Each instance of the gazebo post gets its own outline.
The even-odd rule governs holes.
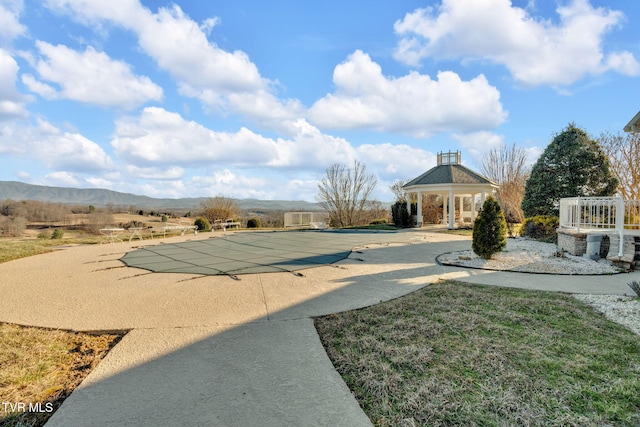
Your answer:
[[[455,215],[455,198],[453,188],[452,186],[449,191],[449,207],[448,218],[449,216],[448,225],[448,229],[454,229]]]
[[[475,202],[476,194],[472,194],[471,197],[471,217],[472,223],[474,223],[476,218],[476,204]]]
[[[416,224],[418,227],[422,227],[423,223],[422,210],[422,192],[418,191],[417,194],[417,215]]]
[[[448,201],[446,193],[444,193],[440,196],[442,196],[443,207],[442,224],[444,224],[448,222]]]

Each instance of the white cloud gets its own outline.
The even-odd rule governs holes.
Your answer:
[[[302,119],[294,123],[295,134],[291,139],[265,137],[243,128],[235,132],[216,132],[194,121],[185,120],[181,115],[156,107],[144,108],[140,116],[123,118],[117,122],[115,136],[111,143],[118,157],[128,163],[125,170],[133,180],[144,179],[161,180],[156,182],[174,182],[169,189],[163,189],[170,195],[182,183],[188,183],[183,195],[213,195],[222,193],[236,197],[312,199],[317,192],[317,181],[329,166],[335,163],[352,164],[354,159],[362,160],[373,173],[385,179],[410,178],[435,165],[435,155],[420,148],[388,143],[362,145],[356,148],[347,140],[326,134]],[[187,172],[192,168],[212,170],[209,176],[188,176]],[[261,177],[250,177],[253,171]]]
[[[64,171],[60,171],[54,172],[45,175],[44,180],[45,185],[53,186],[72,187],[77,187],[82,185],[82,181],[77,178],[72,174],[68,172]]]
[[[627,52],[623,52],[619,53],[614,53],[610,54],[607,58],[606,65],[608,69],[614,70],[622,74],[631,76],[635,76],[640,75],[640,64],[631,53]]]
[[[268,180],[263,178],[252,177],[240,174],[226,168],[215,170],[210,176],[198,176],[193,178],[190,184],[200,189],[202,196],[212,196],[221,195],[236,198],[245,198],[268,199],[272,198],[273,194],[279,191],[278,187]]]
[[[437,9],[433,7],[418,9],[396,22],[395,31],[401,37],[394,55],[397,60],[412,65],[418,65],[423,58],[489,60],[505,66],[517,81],[530,85],[569,85],[589,74],[600,74],[610,70],[636,75],[640,74],[640,65],[630,52],[614,52],[606,56],[602,46],[606,34],[621,24],[624,17],[621,12],[600,7],[594,9],[587,0],[573,0],[566,6],[557,7],[559,22],[534,17],[524,9],[512,5],[510,0],[444,0]]]
[[[325,134],[305,120],[301,119],[292,124],[296,134],[290,139],[285,140],[280,138],[277,140],[278,156],[270,165],[276,167],[318,170],[323,170],[334,163],[340,163],[351,164],[356,157],[356,151],[346,139]]]
[[[185,175],[185,168],[174,166],[168,168],[152,167],[139,167],[132,165],[127,165],[126,170],[129,175],[137,178],[159,180],[175,180],[182,179]]]
[[[148,77],[135,75],[128,64],[122,61],[112,59],[103,52],[99,52],[90,46],[83,52],[79,52],[62,45],[54,45],[41,41],[37,41],[36,45],[44,59],[39,60],[35,67],[41,79],[59,86],[60,90],[29,75],[23,75],[22,81],[32,91],[46,98],[62,98],[92,104],[111,107],[133,108],[150,100],[158,101],[162,99],[162,89],[151,81]]]
[[[139,118],[130,117],[116,121],[116,135],[111,143],[119,157],[142,166],[158,164],[190,165],[217,163],[233,164],[238,166],[267,164],[277,157],[276,143],[272,140],[261,136],[245,128],[241,128],[238,132],[215,132],[193,121],[188,121],[178,114],[156,107],[149,107],[144,109]]]
[[[366,54],[358,50],[335,68],[333,79],[337,91],[317,101],[310,109],[309,116],[311,122],[321,127],[340,129],[367,129],[408,134],[418,137],[425,137],[446,130],[471,131],[496,127],[505,120],[506,114],[501,105],[499,91],[488,83],[483,74],[469,81],[463,81],[456,73],[448,71],[438,73],[437,80],[432,80],[429,76],[414,72],[399,78],[384,77],[380,66]]]
[[[453,138],[459,141],[460,145],[465,148],[470,155],[472,163],[475,164],[478,170],[482,163],[482,159],[486,153],[495,148],[497,148],[504,144],[504,136],[490,132],[482,131],[466,134],[454,134]],[[462,159],[464,163],[468,159]]]
[[[37,126],[29,125],[23,126],[13,123],[0,129],[0,152],[19,157],[27,156],[35,158],[48,168],[58,171],[96,172],[109,170],[114,166],[111,159],[98,144],[77,133],[64,132],[44,120],[38,120]]]
[[[0,42],[6,42],[11,41],[20,36],[26,33],[26,27],[19,22],[19,16],[23,8],[23,2],[20,0],[0,0]]]
[[[227,92],[255,90],[262,88],[264,83],[256,67],[243,51],[227,52],[208,41],[206,35],[196,23],[183,13],[179,6],[174,5],[170,8],[160,8],[157,14],[145,14],[144,19],[135,23],[133,28],[138,34],[141,47],[164,69],[168,71],[181,81],[198,89],[214,88]]]
[[[180,114],[168,111],[158,107],[149,107],[144,109],[140,117],[127,117],[116,122],[115,136],[111,143],[118,156],[140,167],[147,167],[151,165],[231,165],[237,167],[262,167],[283,168],[324,167],[337,161],[354,158],[354,151],[346,140],[322,134],[318,129],[301,120],[293,124],[295,135],[292,139],[274,139],[265,137],[243,127],[236,132],[217,132],[193,121],[185,120]]]
[[[422,149],[401,144],[395,145],[388,143],[374,145],[370,144],[362,144],[357,148],[358,158],[370,168],[377,171],[379,177],[385,180],[405,179],[406,180],[414,178],[436,165],[436,156],[432,153]]]
[[[0,121],[20,117],[26,117],[28,114],[24,107],[27,98],[17,92],[15,85],[16,78],[19,68],[17,63],[10,54],[0,48]]]
[[[176,5],[160,8],[155,14],[135,0],[117,0],[113,2],[104,2],[84,0],[48,0],[47,5],[51,8],[69,13],[77,20],[87,25],[94,25],[109,22],[135,32],[142,50],[155,60],[159,67],[168,72],[177,82],[181,95],[197,98],[209,109],[243,115],[262,125],[278,129],[288,128],[298,115],[302,108],[298,100],[281,100],[275,95],[272,82],[262,77],[257,67],[243,51],[227,52],[207,39],[207,32],[218,23],[217,18],[210,18],[201,25],[191,19]]]

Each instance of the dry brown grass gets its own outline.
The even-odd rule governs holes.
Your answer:
[[[19,326],[0,322],[0,394],[2,402],[11,403],[15,409],[17,404],[22,403],[28,408],[29,404],[38,406],[42,411],[31,412],[22,410],[11,411],[7,403],[0,406],[0,426],[6,427],[29,426],[41,426],[62,403],[65,398],[71,393],[109,351],[122,337],[125,333],[117,333],[96,335],[58,330]]]

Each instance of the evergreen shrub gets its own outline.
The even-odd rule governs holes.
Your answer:
[[[261,228],[262,225],[261,222],[260,218],[254,217],[253,218],[249,218],[247,221],[247,228]]]
[[[559,219],[557,216],[549,215],[540,215],[524,219],[520,232],[522,236],[545,242],[553,243],[557,243],[557,229],[559,226]]]
[[[195,219],[194,224],[196,226],[198,231],[209,231],[211,228],[210,222],[206,218],[202,217],[199,217]]]
[[[391,208],[392,212],[392,219],[395,226],[400,227],[408,227],[412,226],[412,221],[406,206],[406,202],[400,201],[394,203]]]
[[[482,209],[474,223],[472,242],[472,248],[475,254],[485,259],[489,259],[496,253],[503,250],[506,246],[506,234],[507,228],[504,215],[500,206],[495,198],[489,196],[483,205]]]

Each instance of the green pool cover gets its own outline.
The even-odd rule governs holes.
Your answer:
[[[284,231],[241,233],[201,240],[151,246],[135,250],[124,255],[121,259],[127,266],[140,268],[156,272],[187,273],[205,275],[231,275],[276,272],[290,272],[334,263],[348,257],[354,247],[370,244],[389,242],[390,234],[399,237],[399,233],[386,231],[350,230],[348,231]]]

